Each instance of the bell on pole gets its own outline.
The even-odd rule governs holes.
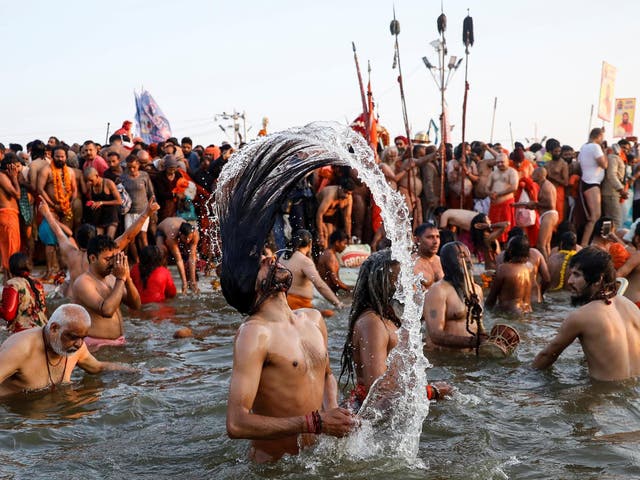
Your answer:
[[[442,13],[437,19],[437,27],[439,34],[443,34],[446,29],[447,21],[446,17],[444,13]]]
[[[463,22],[463,42],[467,48],[474,45],[474,41],[473,18],[468,15]]]

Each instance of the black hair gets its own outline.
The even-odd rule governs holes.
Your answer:
[[[348,240],[349,238],[346,233],[342,230],[336,230],[330,234],[328,241],[329,245],[332,245],[339,241]]]
[[[514,237],[517,236],[521,236],[525,235],[525,234],[524,230],[520,227],[514,226],[509,231],[507,236],[507,240],[509,240]]]
[[[600,136],[603,132],[601,128],[593,128],[590,133],[589,135],[589,139],[592,140]]]
[[[188,137],[183,137],[181,141],[181,145],[186,144],[193,145],[192,139]]]
[[[371,254],[361,266],[353,293],[353,300],[349,316],[349,322],[348,331],[341,358],[341,366],[340,381],[346,373],[347,379],[345,387],[354,379],[354,364],[353,355],[354,351],[353,336],[356,323],[365,310],[373,310],[382,319],[387,319],[393,322],[396,327],[401,327],[401,320],[397,318],[392,307],[392,302],[396,289],[391,277],[391,268],[400,263],[391,258],[391,250],[385,249]]]
[[[107,157],[109,157],[116,156],[120,161],[121,156],[118,152],[114,151],[110,151],[107,153]]]
[[[260,266],[260,252],[275,221],[276,215],[280,215],[282,202],[288,197],[299,181],[312,171],[327,165],[346,165],[344,143],[321,144],[316,140],[317,129],[312,125],[293,131],[272,134],[250,143],[238,156],[238,161],[246,161],[241,173],[218,184],[215,196],[215,207],[219,223],[219,233],[222,249],[222,260],[220,268],[220,276],[222,291],[228,303],[242,313],[248,313],[254,310],[257,298],[256,279]],[[352,132],[348,130],[349,142],[361,141]]]
[[[111,144],[115,141],[118,140],[122,141],[123,140],[122,135],[118,134],[113,134],[108,138],[109,144]]]
[[[37,285],[30,275],[31,271],[29,257],[23,253],[17,252],[10,256],[9,261],[9,270],[12,276],[24,278],[28,283],[31,289],[35,303],[37,304],[39,310],[42,310],[44,307],[40,293],[41,289]]]
[[[525,263],[529,258],[530,248],[529,239],[524,235],[512,237],[508,242],[504,258],[505,262],[516,263]]]
[[[415,229],[413,233],[415,237],[420,237],[426,230],[433,229],[438,229],[438,227],[435,223],[431,221],[426,221],[428,222],[423,223],[417,227]]]
[[[97,235],[90,239],[87,246],[87,255],[88,257],[92,255],[99,256],[103,252],[109,250],[117,250],[117,245],[114,240],[110,237],[106,235]]]
[[[220,152],[223,153],[227,151],[232,149],[233,147],[229,144],[225,144],[218,147],[220,148]]]
[[[536,142],[537,143],[533,143],[529,148],[529,149],[532,153],[536,153],[537,152],[543,148],[541,144]]]
[[[448,229],[444,228],[439,230],[440,234],[440,243],[439,248],[437,253],[440,257],[442,249],[445,244],[456,241],[456,237],[453,231],[452,231]]]
[[[596,236],[601,236],[604,221],[610,221],[612,225],[612,232],[616,226],[617,227],[614,223],[612,218],[607,216],[602,216],[595,222],[591,236],[589,240],[589,245]]]
[[[147,281],[154,270],[163,265],[164,261],[164,257],[161,249],[155,245],[149,245],[140,250],[140,257],[139,270],[143,288],[146,288]]]
[[[23,150],[23,149],[22,145],[15,143],[10,143],[9,145],[9,149],[13,152],[17,154],[19,152]]]
[[[64,151],[65,155],[65,157],[68,157],[68,149],[61,145],[57,145],[52,148],[52,156],[54,156],[56,152],[57,151],[61,150]]]
[[[483,213],[480,213],[472,219],[470,227],[470,234],[472,242],[474,246],[477,250],[481,250],[485,247],[484,238],[484,230],[477,229],[476,225],[480,223],[487,223],[487,215]]]
[[[622,139],[618,141],[618,145],[623,146],[630,146],[630,142],[629,141],[625,139]]]
[[[454,241],[446,244],[441,248],[440,257],[444,275],[443,279],[448,282],[453,286],[461,300],[465,301],[467,297],[465,290],[465,272],[461,262],[460,255],[462,249],[466,249],[466,247],[461,241]],[[466,266],[471,269],[470,263]]]
[[[294,251],[301,247],[306,247],[312,244],[313,238],[310,232],[304,229],[301,229],[296,231],[292,238],[291,243],[292,241],[292,247]]]
[[[600,292],[596,293],[592,300],[601,299],[607,301],[607,299],[614,295],[617,289],[616,284],[616,271],[611,256],[606,252],[596,247],[585,247],[574,255],[569,262],[569,267],[572,268],[576,267],[580,269],[585,280],[588,285],[592,285],[601,280],[603,284]]]
[[[180,226],[178,231],[180,235],[187,236],[193,232],[194,230],[194,226],[189,223],[185,221]]]
[[[437,206],[433,212],[434,217],[435,216],[438,216],[445,212],[447,209],[448,211],[448,207],[444,206]]]
[[[95,225],[85,223],[81,225],[76,232],[76,239],[79,249],[87,249],[88,247],[89,241],[97,235],[97,231]]]
[[[41,140],[34,140],[31,144],[30,154],[33,161],[34,160],[40,158],[45,158],[46,146]]]
[[[566,231],[560,236],[559,249],[562,250],[575,250],[577,243],[577,237],[575,233],[570,231]]]
[[[561,146],[559,141],[553,138],[551,138],[546,141],[545,146],[546,151],[550,153],[553,150]]]
[[[573,152],[574,150],[574,148],[569,145],[563,145],[561,148],[561,153],[563,153],[569,151]]]
[[[18,157],[15,153],[11,152],[7,152],[4,157],[0,163],[0,170],[6,171],[7,170],[9,165],[12,164],[17,163],[21,163]]]
[[[356,183],[354,179],[349,176],[345,176],[341,178],[340,182],[340,186],[345,190],[351,192],[356,188]]]

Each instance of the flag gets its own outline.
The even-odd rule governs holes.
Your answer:
[[[616,109],[615,107],[614,128],[614,137],[629,137],[634,135],[634,130],[633,126],[635,114],[636,100],[635,98],[625,98],[621,99],[616,99],[615,101]]]
[[[600,92],[598,108],[598,118],[608,122],[612,120],[612,105],[614,97],[614,89],[616,74],[616,68],[605,62],[603,62],[602,67]]]
[[[376,152],[378,144],[377,119],[375,115],[373,97],[370,79],[368,85],[368,89],[367,93],[368,97],[369,132],[366,136],[373,151]]]
[[[134,92],[136,107],[136,113],[135,118],[139,135],[145,143],[150,144],[164,141],[172,136],[171,129],[169,122],[153,98],[148,91],[144,90],[138,95]]]

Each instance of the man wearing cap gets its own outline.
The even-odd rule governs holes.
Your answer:
[[[129,137],[130,139],[133,138],[132,131],[132,122],[128,120],[125,120],[122,125],[122,127],[114,132],[114,135],[125,135]]]
[[[157,200],[161,207],[158,216],[160,222],[166,218],[175,216],[177,211],[177,203],[176,196],[173,191],[177,184],[178,180],[182,178],[182,174],[178,169],[179,163],[174,155],[166,155],[163,160],[163,164],[164,170],[153,179],[153,185]]]
[[[9,257],[20,250],[20,228],[18,202],[20,195],[19,175],[21,170],[18,157],[12,153],[5,154],[0,164],[0,258],[4,275],[4,281],[8,280],[9,268]]]

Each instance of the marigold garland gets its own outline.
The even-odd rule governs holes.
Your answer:
[[[53,163],[51,169],[56,203],[59,205],[66,220],[72,218],[71,201],[71,180],[69,170],[66,165],[61,168],[57,168]]]
[[[578,253],[574,250],[559,250],[558,254],[559,253],[566,255],[560,271],[560,276],[559,280],[558,285],[549,291],[556,291],[561,290],[564,286],[567,267],[572,256]]]

